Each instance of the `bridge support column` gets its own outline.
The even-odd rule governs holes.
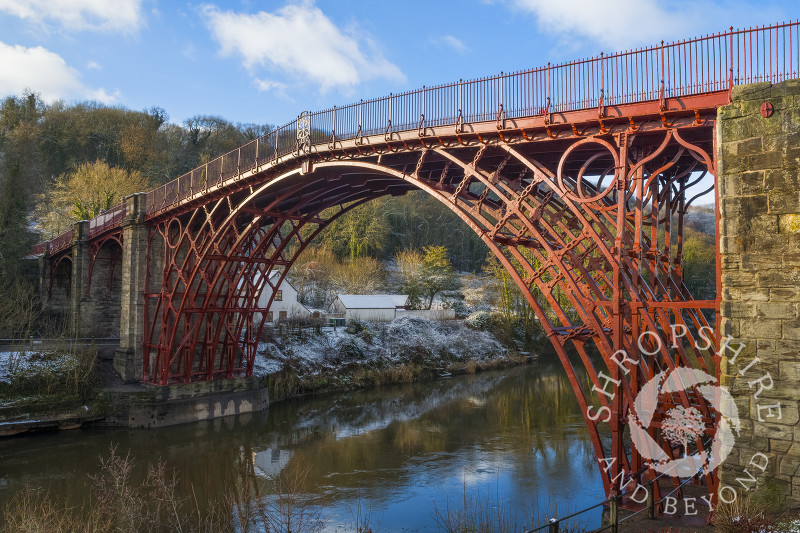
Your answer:
[[[144,299],[148,256],[147,252],[148,242],[148,229],[145,223],[146,207],[146,193],[137,193],[125,198],[126,212],[122,225],[123,231],[121,269],[120,346],[114,357],[114,366],[125,382],[141,381],[143,365]]]
[[[800,128],[800,80],[791,80],[777,84],[763,83],[733,87],[732,104],[719,110],[717,128],[719,173],[718,194],[722,297],[722,335],[731,337],[729,347],[723,350],[722,384],[731,388],[742,424],[733,452],[721,466],[721,498],[730,499],[732,494],[725,486],[748,492],[763,489],[782,499],[800,501],[800,386],[800,321],[797,316],[800,303]]]
[[[75,224],[75,239],[72,245],[72,261],[70,307],[70,329],[73,337],[82,337],[87,333],[85,321],[87,317],[85,311],[88,287],[89,259],[89,221],[80,221]]]

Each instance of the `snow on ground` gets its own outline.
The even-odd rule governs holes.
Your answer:
[[[289,366],[299,373],[308,375],[329,374],[350,365],[373,366],[379,367],[411,362],[443,367],[452,362],[472,360],[488,360],[504,355],[507,351],[490,332],[471,330],[461,321],[432,321],[419,317],[405,316],[388,323],[368,323],[356,328],[324,328],[322,333],[304,332],[302,338],[295,335],[284,335],[260,344],[254,372],[259,375],[271,374]]]
[[[67,371],[75,366],[77,360],[69,354],[47,353],[36,351],[0,351],[0,384],[10,383],[14,377],[28,377],[57,374]]]
[[[31,356],[33,352],[21,351],[0,351],[0,383],[10,383],[14,373],[24,368],[29,368]]]

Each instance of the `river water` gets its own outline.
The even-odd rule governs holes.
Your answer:
[[[244,469],[254,475],[263,491],[270,491],[274,477],[291,469],[304,472],[305,485],[326,521],[326,531],[351,529],[356,514],[370,514],[374,531],[437,531],[437,514],[462,507],[465,498],[495,512],[502,510],[528,526],[537,508],[540,516],[551,514],[556,501],[559,515],[595,504],[604,498],[595,455],[582,416],[563,369],[556,363],[544,361],[531,365],[428,382],[389,386],[348,393],[330,394],[276,403],[268,412],[152,430],[85,429],[0,439],[0,503],[6,501],[24,484],[43,487],[72,501],[85,497],[91,478],[99,472],[99,457],[108,455],[112,443],[120,454],[133,456],[137,469],[161,460],[179,475],[179,490],[203,503],[222,499],[225,488],[241,484]],[[600,509],[583,516],[585,526],[599,526]]]

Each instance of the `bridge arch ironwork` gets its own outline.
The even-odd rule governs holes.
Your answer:
[[[687,126],[635,135],[625,132],[587,138],[575,136],[532,148],[522,135],[455,141],[436,139],[400,148],[381,147],[381,154],[363,156],[359,150],[315,160],[297,158],[295,168],[217,199],[152,219],[150,252],[164,257],[155,263],[158,291],[148,291],[145,343],[145,380],[161,384],[251,372],[265,311],[256,304],[264,290],[270,295],[307,244],[334,218],[375,197],[421,189],[453,211],[482,238],[522,290],[555,347],[583,410],[598,457],[620,457],[618,465],[603,472],[606,490],[613,491],[625,472],[640,476],[647,470],[641,457],[623,443],[624,425],[639,386],[663,369],[694,365],[714,374],[717,360],[712,348],[701,349],[696,339],[670,348],[666,334],[675,323],[689,331],[711,327],[702,309],[715,310],[717,301],[694,301],[682,282],[682,227],[693,189],[706,189],[696,174],[700,170],[713,173],[712,143],[704,133],[714,122],[697,125],[694,118]],[[623,366],[614,362],[619,353],[640,354],[636,341],[645,331],[663,340],[659,348],[646,343],[649,356]],[[685,407],[700,406],[713,437],[713,413],[698,395],[684,394],[674,402]],[[575,351],[596,395],[579,381],[568,348]],[[620,381],[620,395],[606,397],[608,380]],[[613,175],[612,186],[597,187],[603,174]],[[335,205],[339,210],[323,219],[323,213]],[[275,268],[281,272],[277,282],[269,281]],[[611,434],[612,443],[604,442],[604,434]],[[608,433],[600,427],[610,422]]]

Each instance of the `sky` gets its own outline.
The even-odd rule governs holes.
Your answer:
[[[27,90],[37,92],[48,103],[59,99],[69,103],[91,100],[132,109],[164,108],[173,124],[199,114],[220,116],[233,122],[277,125],[289,122],[304,110],[312,111],[437,84],[536,67],[576,59],[722,31],[797,19],[800,14],[797,0],[688,1],[680,0],[345,0],[253,0],[190,2],[159,0],[0,0],[0,97],[21,95]]]

